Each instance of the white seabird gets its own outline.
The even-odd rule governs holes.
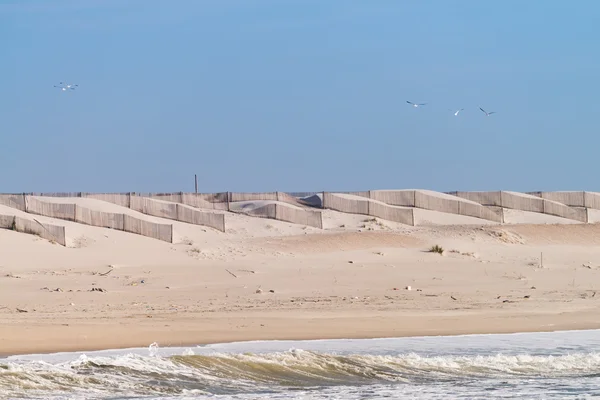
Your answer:
[[[74,85],[70,84],[66,84],[62,82],[60,82],[58,86],[56,85],[54,85],[54,87],[59,88],[63,91],[71,90],[75,90],[78,86],[77,84]]]
[[[456,111],[452,110],[448,110],[451,111],[453,111],[454,115],[457,116],[458,116],[459,113],[465,109],[463,108],[460,109]]]
[[[417,107],[426,105],[428,103],[413,103],[409,101],[406,101],[407,103],[412,105],[412,106],[416,108]]]
[[[487,112],[483,109],[480,106],[479,109],[486,114],[486,116],[491,116],[489,115],[494,114],[497,113],[493,111],[491,112]]]

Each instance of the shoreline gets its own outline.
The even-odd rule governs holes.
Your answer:
[[[0,329],[2,340],[1,358],[20,355],[51,354],[58,353],[132,349],[147,347],[155,341],[162,348],[177,347],[193,347],[205,345],[240,342],[289,340],[294,341],[313,340],[376,339],[390,338],[505,334],[592,330],[600,329],[600,321],[594,318],[598,314],[591,310],[587,312],[548,314],[530,314],[516,315],[509,313],[495,313],[486,317],[481,312],[450,316],[419,316],[391,313],[374,317],[350,318],[346,317],[288,318],[263,318],[253,321],[246,318],[233,318],[229,317],[211,318],[210,323],[223,326],[223,322],[243,322],[260,326],[259,321],[265,322],[274,328],[267,331],[256,328],[244,330],[210,329],[204,324],[198,324],[188,320],[179,330],[172,332],[173,326],[151,328],[136,324],[117,327],[102,324],[74,325],[63,327],[38,324],[34,327],[20,325],[25,331],[33,329],[42,333],[41,337],[37,335],[29,335],[11,324],[4,324]],[[403,320],[382,325],[382,320],[395,317]],[[312,326],[316,320],[321,328]]]

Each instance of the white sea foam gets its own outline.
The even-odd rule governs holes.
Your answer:
[[[148,348],[82,353],[65,353],[8,357],[0,361],[0,398],[16,397],[57,399],[130,398],[149,396],[153,399],[212,398],[223,399],[293,398],[314,399],[381,397],[389,395],[395,398],[415,396],[422,398],[474,397],[501,398],[527,394],[527,398],[536,398],[543,393],[546,398],[560,398],[570,395],[600,394],[600,331],[575,331],[568,332],[360,340],[284,341],[233,343],[184,348],[163,348],[154,343]]]

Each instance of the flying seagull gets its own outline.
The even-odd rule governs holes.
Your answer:
[[[409,101],[406,101],[407,103],[412,105],[412,106],[416,108],[417,107],[426,105],[428,103],[413,103]]]
[[[453,111],[454,115],[457,116],[458,116],[459,113],[463,110],[465,109],[463,108],[460,109],[454,112],[454,110],[450,110],[448,111]]]
[[[486,116],[490,116],[492,114],[497,113],[493,111],[491,112],[487,112],[483,109],[480,106],[479,109],[486,114]]]
[[[78,87],[77,83],[76,85],[68,84],[61,82],[60,82],[58,86],[56,85],[54,85],[54,87],[59,88],[63,91],[72,90],[74,90]]]

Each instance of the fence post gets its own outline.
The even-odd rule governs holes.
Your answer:
[[[545,206],[545,201],[547,200],[542,199],[542,213],[544,214],[546,213]]]
[[[222,217],[222,232],[226,232],[226,227],[225,214],[220,214]]]
[[[589,223],[589,208],[584,208],[585,212],[585,215],[586,223]]]
[[[66,247],[66,227],[64,226],[63,225],[61,230],[62,236],[62,246]]]

